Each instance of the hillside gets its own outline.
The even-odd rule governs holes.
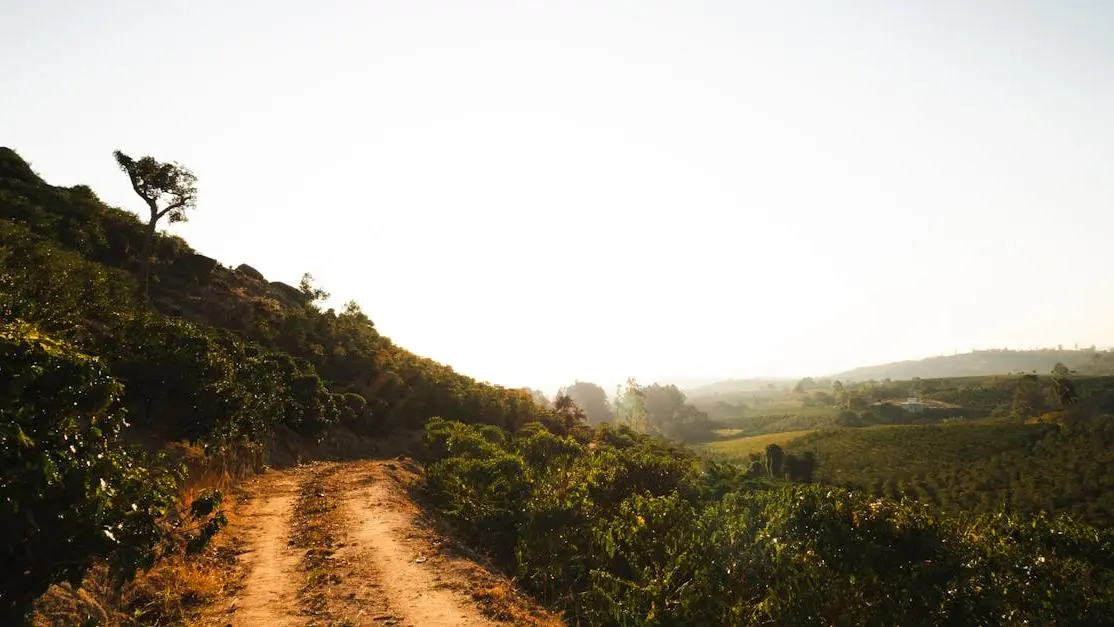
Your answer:
[[[529,421],[557,424],[559,416],[536,405],[528,393],[482,383],[398,347],[377,332],[372,321],[353,302],[340,312],[319,309],[314,287],[270,282],[248,266],[230,269],[190,248],[181,238],[158,234],[151,249],[150,305],[141,297],[139,274],[146,227],[132,214],[103,204],[88,186],[54,187],[42,180],[15,151],[0,147],[0,391],[1,530],[0,623],[13,624],[51,584],[86,576],[128,579],[166,557],[201,550],[226,524],[217,488],[269,462],[276,453],[285,458],[375,450],[367,439],[400,428],[418,428],[432,416],[443,415],[513,429]]]

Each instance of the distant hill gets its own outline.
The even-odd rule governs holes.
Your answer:
[[[1037,350],[985,350],[949,356],[941,356],[861,367],[831,375],[831,378],[846,381],[857,381],[889,379],[906,380],[918,377],[924,379],[969,376],[982,376],[1023,372],[1047,373],[1059,362],[1072,369],[1092,374],[1109,374],[1114,358],[1110,352],[1089,348],[1080,350],[1041,349]]]
[[[1047,374],[1058,362],[1081,374],[1114,375],[1114,351],[1091,348],[1084,349],[1048,349],[1026,350],[992,349],[947,356],[940,356],[861,367],[821,377],[813,377],[818,381],[861,381],[891,379],[899,380],[1001,375],[1012,373],[1030,373]],[[727,396],[790,387],[796,383],[796,379],[773,377],[727,379],[688,386],[684,391],[691,398]]]

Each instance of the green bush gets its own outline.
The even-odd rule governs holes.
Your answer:
[[[493,435],[488,428],[434,419],[427,427],[427,492],[439,512],[511,570],[524,587],[565,610],[571,623],[629,625],[791,625],[1080,624],[1108,624],[1114,616],[1114,545],[1109,534],[1065,518],[990,515],[966,519],[939,513],[920,503],[875,498],[861,492],[792,483],[767,476],[750,482],[741,471],[715,463],[699,463],[686,453],[624,429],[596,428],[587,444],[531,426],[510,437]]]
[[[0,624],[18,623],[34,599],[55,582],[79,582],[94,560],[106,558],[119,578],[125,579],[153,562],[161,537],[157,520],[167,513],[176,496],[178,474],[146,461],[145,455],[118,440],[125,419],[116,404],[122,387],[108,373],[103,363],[42,335],[30,325],[0,325],[0,431],[0,564]]]

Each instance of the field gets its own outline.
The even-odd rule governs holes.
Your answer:
[[[1029,514],[1042,511],[1070,513],[1102,527],[1114,522],[1114,425],[1110,419],[1101,419],[1066,427],[1053,424],[1028,424],[993,421],[932,425],[907,425],[821,430],[786,443],[786,452],[799,455],[811,450],[818,462],[816,479],[822,483],[860,488],[877,496],[911,498],[947,508],[975,512],[992,511],[1001,507]]]
[[[770,434],[766,434],[722,440],[705,444],[703,450],[706,454],[730,461],[746,461],[752,453],[763,453],[768,445],[777,444],[784,447],[791,441],[810,434],[813,430],[797,430]]]
[[[1017,374],[913,381],[882,381],[838,386],[826,383],[806,390],[768,389],[700,397],[693,401],[720,425],[719,438],[701,443],[698,450],[711,457],[742,463],[774,443],[799,459],[811,452],[817,464],[814,479],[820,483],[855,488],[879,497],[913,499],[954,511],[990,512],[1002,509],[1027,514],[1041,512],[1068,513],[1102,527],[1114,524],[1114,415],[1114,378],[1107,376],[1072,376],[1073,399],[1068,412],[1055,393],[1051,376],[1023,377]],[[894,403],[915,395],[928,407],[915,414]]]

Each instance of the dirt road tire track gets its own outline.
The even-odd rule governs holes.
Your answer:
[[[249,550],[243,555],[248,567],[243,589],[233,603],[234,612],[231,625],[246,627],[251,626],[285,627],[305,624],[297,603],[300,554],[288,545],[293,511],[298,489],[298,477],[293,473],[272,471],[266,476],[257,478],[258,491],[253,500],[246,508],[241,521],[245,526],[243,537]]]
[[[251,498],[226,534],[241,541],[246,550],[240,556],[243,577],[236,597],[217,604],[205,624],[276,627],[328,624],[361,625],[405,625],[418,627],[507,625],[484,614],[499,616],[517,624],[559,625],[563,623],[522,596],[506,578],[481,565],[442,549],[441,537],[419,523],[420,509],[410,500],[406,487],[418,477],[411,462],[405,470],[393,461],[368,461],[345,463],[319,463],[284,471],[271,470],[243,486]],[[330,519],[333,549],[327,562],[333,576],[321,577],[323,588],[306,595],[305,549],[292,546],[294,526],[304,530],[307,520],[296,520],[299,492],[311,488],[322,498],[336,499],[335,518]],[[502,606],[493,614],[491,605],[482,607],[476,599],[493,590],[500,590]],[[312,595],[317,601],[313,609],[306,606]]]
[[[452,558],[434,555],[435,549],[414,532],[414,515],[384,472],[383,466],[378,464],[363,464],[350,473],[349,481],[357,484],[345,492],[344,507],[350,523],[349,530],[351,541],[361,553],[369,557],[384,576],[381,583],[395,611],[406,625],[453,625],[470,626],[499,624],[484,617],[470,597],[454,588],[449,580],[456,571]]]

